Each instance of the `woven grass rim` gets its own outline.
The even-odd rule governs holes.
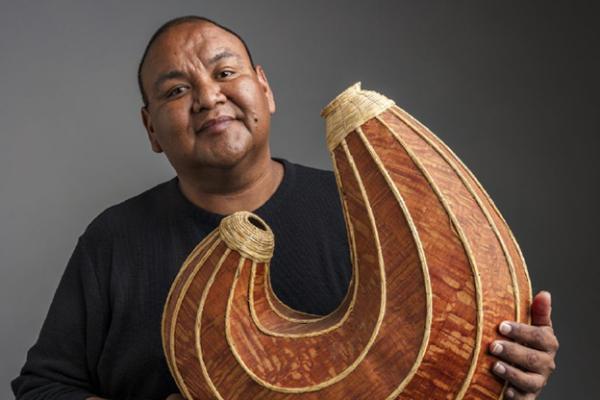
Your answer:
[[[241,211],[224,218],[219,226],[219,230],[221,237],[230,249],[237,251],[244,257],[248,258],[256,262],[267,263],[272,259],[274,247],[274,235],[269,226],[259,217],[251,212]]]
[[[361,90],[361,83],[358,82],[347,89],[339,95],[322,110],[320,114],[326,121],[326,135],[327,145],[330,152],[338,146],[345,138],[349,133],[355,130],[369,120],[375,117],[395,105],[394,101],[377,92],[373,91]]]

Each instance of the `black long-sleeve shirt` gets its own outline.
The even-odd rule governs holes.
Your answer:
[[[223,216],[208,212],[193,205],[182,195],[176,178],[109,209],[94,220],[81,237],[64,273],[37,342],[30,351],[20,376],[11,383],[17,399],[82,400],[94,395],[114,399],[163,399],[178,390],[166,364],[161,341],[161,320],[164,303],[173,280],[186,257],[202,239],[217,227]],[[336,308],[346,293],[351,275],[348,241],[339,198],[333,174],[279,160],[285,167],[284,179],[275,194],[255,212],[268,223],[275,235],[276,246],[271,265],[272,286],[279,298],[294,309],[316,314],[325,314]]]

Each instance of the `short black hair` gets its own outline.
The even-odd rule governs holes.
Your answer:
[[[250,51],[244,40],[236,33],[230,29],[214,21],[204,17],[198,16],[191,15],[187,16],[179,17],[166,22],[153,34],[146,47],[138,67],[137,78],[139,88],[145,108],[147,108],[149,104],[148,98],[143,86],[141,75],[142,68],[150,48],[155,41],[164,33],[170,29],[177,26],[188,23],[194,23],[205,22],[216,26],[236,36],[243,44],[247,53],[253,68],[255,67]]]

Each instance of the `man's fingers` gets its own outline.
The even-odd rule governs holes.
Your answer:
[[[547,376],[555,369],[554,357],[551,353],[528,348],[516,343],[507,341],[495,341],[490,346],[491,353],[503,359],[507,363],[515,365],[526,371],[537,373]]]
[[[500,324],[499,329],[500,333],[505,336],[511,338],[516,342],[538,350],[550,353],[555,353],[558,349],[559,345],[557,339],[551,326],[534,326],[513,322],[504,321]]]
[[[504,399],[515,400],[534,400],[537,396],[537,394],[531,393],[525,393],[512,386],[508,386],[504,393]]]
[[[490,344],[490,352],[503,360],[493,363],[492,369],[495,374],[505,379],[509,384],[504,394],[504,399],[528,400],[535,399],[545,385],[548,378],[555,369],[555,354],[559,346],[558,341],[553,331],[551,317],[551,297],[549,292],[541,292],[534,299],[531,306],[532,325],[523,324],[509,321],[502,322],[499,327],[499,332],[504,336],[513,340],[496,340]]]
[[[532,325],[539,326],[552,326],[551,315],[551,297],[550,292],[542,291],[534,298],[532,304],[531,308],[532,316]]]
[[[497,362],[493,368],[494,373],[508,381],[510,385],[515,387],[524,393],[539,393],[545,385],[546,379],[540,374],[530,372],[528,373],[523,371],[504,362]]]

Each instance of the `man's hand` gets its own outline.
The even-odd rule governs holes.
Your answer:
[[[532,320],[532,325],[521,324],[516,322],[502,322],[499,327],[500,333],[505,336],[514,340],[514,342],[499,340],[492,342],[489,348],[492,354],[500,357],[503,361],[496,362],[493,366],[494,373],[507,380],[509,384],[505,392],[505,398],[520,400],[525,399],[530,400],[536,398],[546,384],[549,377],[555,368],[555,355],[559,345],[552,327],[551,317],[551,297],[549,292],[541,292],[534,299],[531,306]]]

